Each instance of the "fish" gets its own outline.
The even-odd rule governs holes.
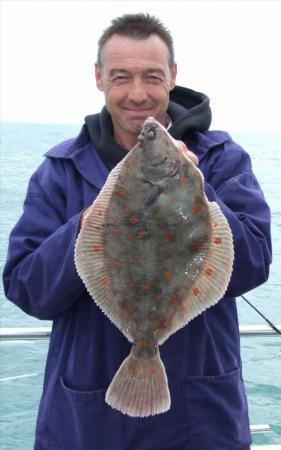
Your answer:
[[[160,355],[159,347],[171,336],[208,308],[213,306],[223,297],[231,277],[234,256],[232,232],[225,216],[216,202],[209,202],[204,191],[204,178],[202,173],[189,158],[187,152],[154,117],[150,117],[145,120],[136,144],[110,173],[102,189],[93,203],[78,235],[75,247],[75,263],[77,271],[90,295],[103,312],[132,344],[131,352],[121,364],[106,392],[105,400],[108,405],[124,414],[134,417],[146,417],[164,413],[170,409],[171,401],[166,371]]]

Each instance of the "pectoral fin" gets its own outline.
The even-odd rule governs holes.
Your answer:
[[[155,184],[152,188],[150,192],[147,195],[145,201],[145,205],[147,206],[152,204],[159,196],[163,191],[164,190],[163,187],[158,184]]]

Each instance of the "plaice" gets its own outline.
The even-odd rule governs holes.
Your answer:
[[[227,288],[233,267],[233,248],[232,235],[227,221],[216,202],[208,202],[203,189],[203,177],[201,173],[168,133],[154,118],[148,118],[144,124],[136,145],[120,163],[113,169],[100,193],[94,202],[79,234],[75,248],[75,262],[77,270],[91,296],[106,315],[120,330],[132,344],[132,350],[115,375],[106,393],[106,402],[114,408],[129,416],[142,417],[165,412],[170,408],[170,396],[165,368],[160,358],[159,347],[168,337],[221,299]]]

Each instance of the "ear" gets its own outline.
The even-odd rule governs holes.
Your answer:
[[[173,64],[172,68],[170,70],[171,75],[170,86],[170,90],[174,89],[174,88],[176,84],[177,68],[177,64]]]
[[[103,91],[102,71],[102,70],[99,64],[97,62],[95,65],[95,73],[96,85],[99,90]]]

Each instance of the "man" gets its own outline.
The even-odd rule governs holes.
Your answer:
[[[245,450],[251,448],[247,404],[241,370],[239,335],[235,298],[266,281],[271,259],[270,212],[252,171],[249,157],[225,132],[208,131],[211,120],[209,101],[205,95],[177,86],[172,37],[157,19],[140,14],[123,16],[114,20],[100,39],[96,76],[97,87],[104,92],[106,105],[99,114],[88,116],[78,137],[60,144],[46,154],[46,159],[31,178],[22,215],[11,234],[7,261],[4,274],[6,296],[29,314],[53,321],[43,392],[38,415],[35,450]],[[233,274],[225,297],[215,306],[207,310],[171,337],[161,348],[161,356],[167,371],[171,396],[171,409],[165,413],[143,419],[127,417],[105,404],[105,392],[120,364],[128,354],[131,346],[116,327],[105,317],[87,293],[74,267],[74,247],[77,235],[90,206],[105,182],[109,172],[135,144],[146,116],[154,116],[167,128],[173,137],[184,142],[188,153],[204,174],[206,195],[210,201],[216,201],[227,218],[233,233],[235,258]]]

